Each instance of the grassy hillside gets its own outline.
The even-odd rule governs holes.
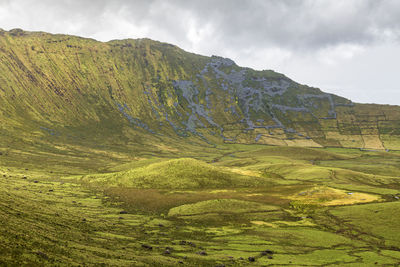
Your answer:
[[[159,143],[198,142],[211,145],[225,142],[234,143],[316,147],[325,146],[348,147],[371,149],[399,149],[400,108],[395,106],[355,104],[348,100],[296,83],[283,75],[272,71],[256,71],[238,66],[231,60],[214,56],[210,58],[186,52],[175,46],[146,39],[112,41],[105,43],[73,36],[48,34],[39,32],[27,32],[17,29],[9,31],[0,31],[0,90],[1,148],[11,144],[14,148],[31,146],[53,147],[52,143],[82,145],[91,147],[108,146],[154,146]]]

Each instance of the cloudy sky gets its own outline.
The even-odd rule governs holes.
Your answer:
[[[206,55],[218,55],[231,58],[239,65],[259,69],[271,69],[285,74],[296,81],[364,103],[400,104],[400,0],[124,0],[0,0],[0,28],[7,30],[18,27],[27,30],[71,34],[93,38],[103,41],[114,39],[146,37],[175,44],[188,51]]]

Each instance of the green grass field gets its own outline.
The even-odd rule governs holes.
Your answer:
[[[272,147],[259,145],[221,145],[213,148],[195,146],[186,152],[165,150],[162,158],[142,151],[136,155],[128,154],[121,150],[110,153],[110,149],[89,151],[87,158],[77,157],[77,152],[68,147],[47,153],[48,161],[39,160],[44,156],[34,151],[22,159],[21,151],[9,151],[1,155],[0,178],[0,251],[0,262],[6,265],[53,266],[76,266],[84,264],[92,266],[248,266],[371,266],[395,266],[400,264],[400,222],[397,215],[400,210],[400,171],[397,167],[399,156],[394,152],[377,152],[341,149]],[[388,172],[382,171],[382,161],[388,166]]]

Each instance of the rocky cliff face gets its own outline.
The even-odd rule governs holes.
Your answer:
[[[356,104],[346,99],[295,82],[283,75],[269,70],[260,71],[239,67],[231,60],[214,56],[210,58],[185,52],[175,46],[146,39],[113,41],[105,43],[72,36],[25,32],[21,30],[0,31],[0,134],[4,143],[30,143],[52,137],[68,140],[84,140],[96,143],[128,143],[136,140],[175,140],[181,142],[202,142],[210,144],[225,142],[233,143],[286,145],[293,146],[331,146],[373,149],[400,149],[400,107],[394,106]]]

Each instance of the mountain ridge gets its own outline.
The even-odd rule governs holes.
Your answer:
[[[23,143],[52,138],[76,139],[83,138],[85,143],[128,143],[132,141],[150,145],[167,139],[173,142],[199,142],[211,145],[221,143],[264,144],[273,145],[319,147],[329,146],[368,149],[400,149],[400,106],[370,104],[358,104],[341,97],[323,92],[319,89],[299,84],[282,74],[269,70],[258,71],[237,66],[232,60],[216,56],[208,57],[187,52],[174,45],[151,40],[147,38],[139,39],[112,40],[108,42],[100,42],[92,39],[60,34],[55,35],[42,32],[28,32],[18,29],[0,32],[0,118],[3,123],[0,134],[7,140],[18,138]]]

